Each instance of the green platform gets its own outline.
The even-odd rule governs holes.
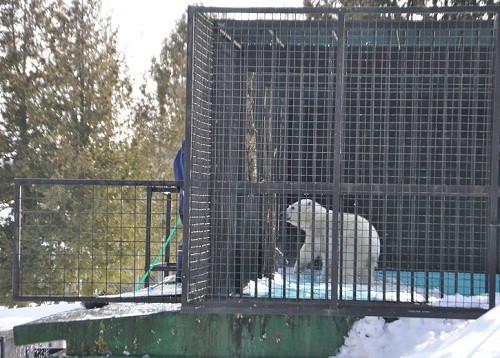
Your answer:
[[[97,357],[109,354],[113,357],[283,357],[327,357],[335,354],[343,344],[348,331],[356,319],[343,317],[228,314],[198,314],[175,311],[128,317],[87,319],[58,322],[42,321],[14,327],[15,345],[21,345],[63,339],[67,342],[67,357]]]

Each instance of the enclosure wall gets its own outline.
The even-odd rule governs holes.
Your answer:
[[[430,308],[434,299],[447,294],[464,296],[488,294],[489,305],[470,308],[480,310],[490,307],[498,281],[497,229],[499,138],[498,6],[469,8],[421,9],[283,9],[280,13],[270,9],[220,9],[192,7],[189,11],[192,30],[191,89],[192,108],[187,131],[191,143],[190,188],[189,279],[186,306],[199,308],[238,303],[239,307],[291,305],[331,313],[336,310],[348,313],[369,301],[374,308],[387,309],[395,301],[407,313],[411,307],[444,313],[449,307]],[[331,210],[324,238],[313,228],[311,251],[304,247],[305,230],[290,224],[291,204],[307,197],[318,204],[313,210],[313,227],[322,209]],[[378,257],[367,269],[358,265],[367,254]],[[361,229],[365,219],[374,229],[368,233]],[[354,230],[353,243],[347,243],[348,230]],[[467,306],[465,298],[453,308]],[[370,245],[362,248],[366,235]]]

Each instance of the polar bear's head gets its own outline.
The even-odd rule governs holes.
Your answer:
[[[285,212],[285,218],[287,222],[297,227],[302,228],[311,227],[314,221],[313,219],[314,215],[317,219],[317,215],[321,213],[324,214],[325,209],[321,205],[310,199],[302,199],[288,206]]]

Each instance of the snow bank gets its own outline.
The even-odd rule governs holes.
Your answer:
[[[437,319],[425,318],[402,318],[390,323],[379,317],[365,317],[355,323],[346,338],[345,343],[335,357],[342,358],[359,358],[363,357],[377,358],[410,357],[414,358],[441,357],[500,357],[500,298],[500,294],[496,293],[496,308],[492,309],[476,320]],[[484,307],[487,301],[487,295],[464,297],[460,295],[450,295],[434,301],[431,305],[448,306],[459,304],[463,300],[475,307],[480,306]]]

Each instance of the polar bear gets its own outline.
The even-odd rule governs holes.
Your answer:
[[[342,283],[353,283],[355,275],[357,284],[368,283],[375,267],[380,254],[380,240],[377,231],[366,219],[358,215],[347,213],[338,213],[338,229],[341,234],[338,239],[342,246],[339,250],[342,256],[342,263],[339,267],[343,274]],[[301,270],[313,259],[320,256],[323,263],[322,277],[325,278],[327,270],[331,268],[330,261],[332,257],[332,225],[334,218],[333,212],[310,199],[301,199],[287,207],[285,214],[287,222],[305,231],[306,236],[305,241],[300,250],[299,260],[295,264],[295,272],[297,272],[299,261]]]

